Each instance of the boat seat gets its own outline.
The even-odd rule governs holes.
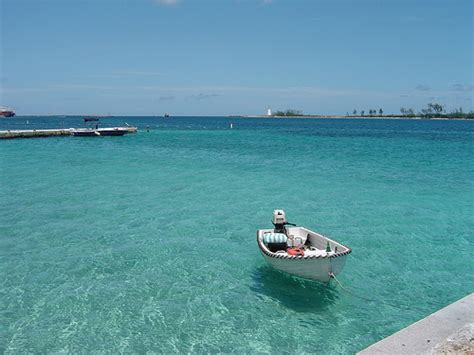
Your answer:
[[[286,243],[288,239],[288,238],[285,234],[281,233],[274,233],[268,232],[270,233],[265,233],[263,236],[263,240],[266,244],[273,243]]]
[[[271,232],[269,233],[265,233],[263,236],[263,240],[266,245],[271,252],[276,252],[281,250],[286,251],[288,237],[285,234],[281,233],[277,233]]]

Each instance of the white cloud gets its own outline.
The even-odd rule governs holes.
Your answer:
[[[316,87],[306,87],[302,86],[296,87],[258,87],[236,86],[199,86],[179,87],[165,86],[143,85],[111,85],[72,83],[52,83],[47,85],[39,87],[10,88],[2,88],[4,92],[9,93],[33,92],[74,90],[90,90],[111,91],[115,92],[120,91],[138,91],[170,95],[181,93],[188,94],[197,99],[209,98],[219,96],[225,93],[241,93],[255,95],[262,95],[266,96],[277,95],[281,97],[293,98],[297,97],[302,98],[327,97],[358,96],[368,94],[379,97],[383,97],[387,95],[378,91],[374,92],[361,90],[331,89]],[[206,92],[211,92],[211,94],[203,94]]]
[[[191,98],[199,101],[201,100],[208,99],[220,96],[219,94],[208,94],[200,93],[196,95],[192,95]]]
[[[171,95],[163,95],[158,98],[159,101],[170,101],[175,99],[175,96]]]
[[[468,92],[474,91],[472,90],[474,89],[473,85],[467,84],[453,84],[451,87],[453,91]]]
[[[415,90],[420,91],[424,91],[424,92],[432,90],[430,89],[432,88],[428,86],[423,84],[420,84],[415,87]]]
[[[90,74],[86,75],[86,77],[91,78],[121,78],[139,76],[160,76],[164,75],[164,74],[160,72],[150,71],[146,71],[126,70],[122,70],[124,71],[119,71],[107,73],[97,74]]]
[[[177,4],[181,1],[179,0],[153,0],[153,2],[159,5],[170,6],[172,6]]]
[[[116,73],[119,75],[123,75],[138,76],[159,76],[164,74],[160,72],[144,71],[121,71]]]

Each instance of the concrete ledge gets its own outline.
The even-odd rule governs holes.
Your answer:
[[[42,130],[16,130],[0,131],[0,139],[26,138],[44,137],[57,136],[70,136],[71,134],[70,129],[46,129]]]
[[[474,353],[474,310],[474,293],[471,294],[415,323],[357,353],[361,355],[384,354],[464,354]]]
[[[59,136],[72,136],[72,129],[40,129],[38,130],[14,130],[0,131],[0,139],[28,138],[46,137]],[[126,131],[126,133],[137,133],[137,127],[120,127],[121,131]],[[105,129],[109,127],[105,127],[101,129]]]

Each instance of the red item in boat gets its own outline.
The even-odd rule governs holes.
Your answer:
[[[304,251],[302,249],[298,248],[289,248],[287,251],[288,254],[291,255],[299,255],[304,256]]]

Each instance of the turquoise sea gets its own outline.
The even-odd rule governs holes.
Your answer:
[[[102,119],[104,127],[126,123],[140,127],[140,132],[122,137],[17,139],[0,141],[0,353],[92,352],[163,353],[185,352],[264,353],[353,353],[473,291],[474,211],[474,122],[448,121],[315,119],[271,119],[183,117],[179,118],[119,117]],[[255,235],[258,228],[271,226],[271,215],[274,208],[284,208],[290,221],[317,230],[353,248],[339,281],[354,294],[346,292],[333,282],[328,285],[292,278],[268,267],[256,247]],[[18,117],[0,121],[0,129],[80,127],[81,117]]]

